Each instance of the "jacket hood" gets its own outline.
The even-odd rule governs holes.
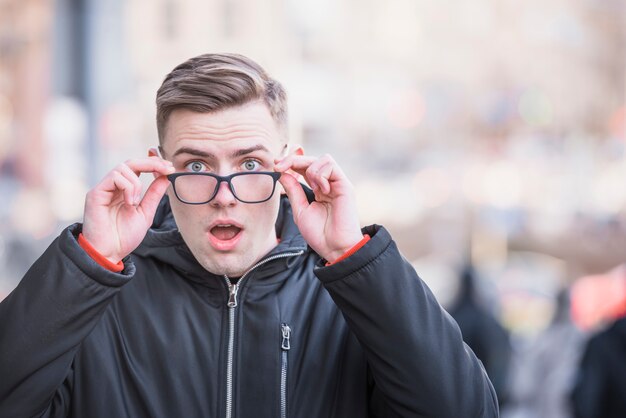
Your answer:
[[[134,253],[140,256],[153,258],[170,265],[188,275],[204,278],[216,275],[207,271],[199,264],[186,244],[178,228],[170,206],[169,198],[166,194],[160,202],[151,227],[148,231],[146,236]],[[294,222],[290,203],[286,196],[282,196],[276,224],[276,232],[281,241],[268,255],[287,252],[303,251],[307,249],[307,245]]]

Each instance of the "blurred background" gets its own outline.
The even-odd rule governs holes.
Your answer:
[[[357,187],[362,222],[387,225],[402,251],[449,310],[458,307],[468,270],[474,278],[472,293],[482,311],[500,323],[512,347],[511,365],[551,328],[561,305],[583,336],[596,331],[623,313],[626,299],[626,81],[626,2],[619,0],[499,0],[386,0],[297,0],[0,0],[0,300],[10,293],[30,265],[66,225],[81,220],[85,194],[115,163],[146,155],[147,148],[157,144],[154,97],[163,77],[179,62],[205,52],[239,52],[254,58],[287,87],[290,98],[290,137],[310,154],[332,153]],[[510,416],[523,416],[522,408],[512,407]]]

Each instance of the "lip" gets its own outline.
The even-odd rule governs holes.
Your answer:
[[[244,229],[242,225],[232,220],[228,219],[218,219],[211,223],[208,227],[206,231],[211,245],[215,250],[224,252],[234,250],[241,238],[242,238]],[[211,230],[218,225],[231,225],[240,229],[240,231],[232,238],[228,240],[221,240],[211,233]]]

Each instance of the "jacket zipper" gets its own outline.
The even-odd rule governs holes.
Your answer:
[[[281,326],[282,337],[281,348],[282,351],[281,356],[281,373],[280,396],[280,418],[287,418],[287,383],[288,361],[288,352],[290,349],[290,340],[291,328],[284,322]]]
[[[244,273],[236,284],[232,284],[228,276],[223,275],[228,291],[228,301],[227,305],[229,310],[229,333],[227,354],[226,387],[226,405],[225,418],[232,418],[233,377],[234,338],[235,320],[235,310],[238,305],[237,296],[240,284],[243,284],[248,274],[260,266],[276,259],[285,258],[302,255],[305,251],[297,251],[299,252],[277,254],[260,261]]]

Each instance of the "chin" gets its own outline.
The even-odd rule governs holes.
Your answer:
[[[208,271],[217,275],[225,275],[229,277],[240,277],[245,271],[247,267],[242,267],[241,261],[233,259],[229,260],[228,261],[229,255],[220,255],[218,254],[213,257],[201,259],[200,264]]]

